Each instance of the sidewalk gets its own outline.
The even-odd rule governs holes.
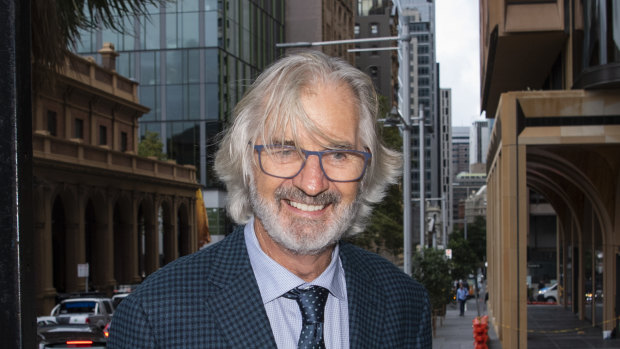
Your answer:
[[[477,316],[476,299],[470,299],[466,304],[466,311],[463,317],[459,316],[458,305],[447,305],[446,315],[443,321],[439,318],[437,320],[436,335],[433,339],[433,349],[471,349],[474,347],[472,321]],[[501,345],[491,325],[489,325],[489,340],[487,344],[490,349],[501,349]],[[486,306],[482,298],[480,301],[480,315],[487,315]]]

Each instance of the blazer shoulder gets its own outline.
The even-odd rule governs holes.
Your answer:
[[[214,282],[226,275],[234,274],[249,262],[243,232],[243,227],[238,227],[223,240],[191,254],[181,257],[171,262],[149,276],[141,284],[134,292],[140,293],[144,290],[151,290],[163,287],[168,287],[176,285],[181,285],[187,282]]]
[[[348,269],[354,272],[360,272],[365,274],[373,281],[383,287],[394,288],[399,288],[411,291],[422,296],[426,296],[426,290],[420,283],[410,276],[405,273],[393,263],[385,258],[375,253],[366,250],[347,242],[341,242],[340,246],[343,263],[346,273]]]

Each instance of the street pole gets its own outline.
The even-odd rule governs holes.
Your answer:
[[[398,76],[399,82],[399,116],[403,125],[403,201],[403,219],[404,241],[403,252],[404,256],[403,269],[408,275],[412,275],[411,261],[412,233],[411,215],[412,211],[411,202],[411,141],[410,137],[411,129],[411,121],[418,121],[422,141],[420,143],[421,155],[423,151],[423,134],[424,136],[422,113],[416,118],[411,118],[410,113],[410,58],[409,54],[411,37],[410,38],[408,25],[399,22],[399,36],[371,38],[352,39],[316,42],[307,42],[277,43],[275,48],[289,48],[308,47],[362,43],[389,41],[399,41],[399,47],[381,48],[384,50],[389,50],[398,49],[399,61],[399,72]],[[421,215],[420,219],[421,235],[423,238],[424,230],[424,205],[422,204],[420,210]],[[423,176],[422,174],[420,187],[424,195],[424,189]],[[424,170],[423,160],[420,164],[421,168],[420,174]],[[361,49],[352,49],[348,52],[353,52]]]
[[[418,158],[419,162],[419,195],[420,199],[419,203],[420,209],[420,251],[422,254],[425,246],[425,204],[426,200],[425,195],[425,165],[424,142],[425,142],[424,135],[424,115],[423,106],[421,103],[419,106],[418,126],[419,130],[419,137],[418,144],[419,154]]]
[[[410,108],[410,77],[409,64],[410,40],[399,40],[399,95],[399,112],[402,118],[403,126],[403,230],[403,270],[407,275],[412,275],[412,268],[411,261],[412,253],[411,249],[412,245],[411,236],[412,231],[411,216],[411,145]],[[400,36],[404,38],[408,36],[408,26],[404,25],[400,25]]]

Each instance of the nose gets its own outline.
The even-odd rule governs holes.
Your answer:
[[[319,157],[315,155],[310,155],[306,160],[304,167],[298,175],[293,178],[293,184],[310,196],[315,196],[325,191],[329,188],[329,182],[322,170],[320,164]]]

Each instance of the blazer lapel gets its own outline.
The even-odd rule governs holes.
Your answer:
[[[351,245],[347,243],[341,243],[340,248],[340,255],[345,273],[348,302],[350,348],[374,348],[381,347],[382,327],[384,316],[384,301],[382,293],[379,287],[373,282],[370,272],[364,267],[365,263],[355,252]]]
[[[217,257],[218,264],[212,268],[213,272],[207,279],[218,287],[209,289],[214,291],[207,295],[206,303],[221,326],[223,332],[233,347],[276,347],[269,321],[264,308],[258,287],[249,259],[245,245],[242,227],[237,229],[223,243],[229,246],[220,246],[221,255]]]

